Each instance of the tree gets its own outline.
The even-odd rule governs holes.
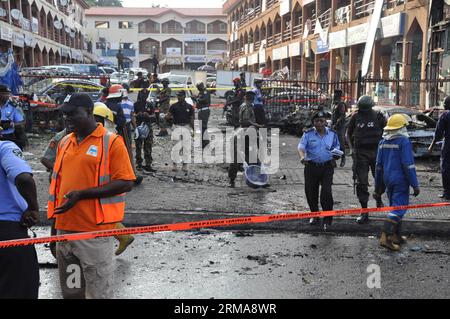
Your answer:
[[[122,0],[86,0],[87,3],[91,6],[105,6],[118,7],[122,7]]]

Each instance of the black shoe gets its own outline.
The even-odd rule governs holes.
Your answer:
[[[149,172],[153,173],[157,171],[150,166],[146,166],[142,168],[147,172]]]
[[[332,224],[333,217],[325,217],[322,222],[322,227],[324,231],[327,231],[330,227]]]
[[[135,181],[134,182],[134,186],[138,186],[142,183],[143,179],[143,176],[137,176]]]
[[[318,225],[320,222],[320,218],[311,218],[309,222],[309,225],[312,226]]]
[[[233,180],[234,181],[230,181],[228,185],[229,188],[235,188],[235,181]]]
[[[361,216],[360,216],[356,219],[356,223],[361,224],[359,225],[366,224],[369,222],[369,214],[361,214]]]

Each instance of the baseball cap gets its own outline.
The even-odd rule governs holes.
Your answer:
[[[71,95],[68,95],[64,101],[64,102],[58,109],[58,110],[66,113],[74,111],[76,108],[80,107],[93,109],[94,108],[94,104],[90,96],[84,93],[75,93]]]

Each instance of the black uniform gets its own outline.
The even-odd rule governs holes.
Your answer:
[[[240,126],[239,123],[239,116],[240,108],[243,102],[244,98],[245,92],[243,89],[239,88],[233,90],[234,95],[232,99],[230,100],[231,108],[231,121],[234,128],[238,128]]]
[[[135,104],[134,104],[136,116],[136,124],[139,126],[143,124],[147,126],[149,130],[149,134],[146,138],[140,137],[135,140],[136,148],[136,163],[138,167],[142,167],[143,162],[142,153],[142,148],[144,151],[144,157],[146,166],[149,167],[151,166],[153,160],[152,156],[153,132],[151,123],[156,121],[154,110],[151,106],[147,105],[146,100],[148,95],[148,91],[142,91],[140,92],[144,92]]]
[[[209,109],[211,102],[211,97],[209,92],[205,90],[205,91],[199,93],[199,94],[196,100],[197,101],[196,105],[198,112],[198,119],[202,122],[202,145],[203,149],[208,143],[208,141],[203,140],[205,137],[204,135],[207,130],[208,126],[208,123],[210,115],[210,109]]]
[[[333,102],[332,111],[332,127],[336,132],[338,134],[339,142],[341,147],[341,151],[344,152],[343,159],[345,156],[345,123],[347,108],[347,106],[345,102],[338,100],[340,101],[335,101]]]
[[[356,181],[356,188],[357,196],[362,207],[363,208],[367,208],[369,199],[368,184],[369,186],[368,177],[369,169],[371,170],[373,178],[375,177],[376,159],[378,146],[383,134],[383,129],[386,125],[386,121],[383,115],[370,109],[365,111],[358,111],[351,117],[348,128],[347,134],[353,146],[353,170],[354,178]]]
[[[191,120],[194,115],[194,111],[193,106],[185,101],[181,102],[177,102],[171,105],[168,111],[172,114],[173,118],[173,124],[175,125],[184,126],[191,125]]]

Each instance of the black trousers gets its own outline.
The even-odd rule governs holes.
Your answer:
[[[204,110],[200,110],[198,113],[198,120],[202,121],[202,148],[204,148],[209,144],[209,140],[205,140],[205,132],[207,131],[210,114],[210,109],[206,109]]]
[[[37,256],[34,246],[25,246],[23,247],[15,247],[0,249],[0,299],[37,299],[39,286],[39,268]],[[16,222],[12,222],[0,221],[0,241],[17,239],[28,238],[27,230],[21,226]]]
[[[319,190],[320,192],[320,203],[323,211],[333,210],[333,203],[332,187],[334,171],[334,168],[331,162],[324,165],[316,166],[311,163],[306,164],[304,171],[305,183],[305,192],[308,204],[311,212],[319,212]]]
[[[357,149],[356,154],[353,158],[354,162],[354,172],[356,175],[357,184],[356,187],[357,197],[363,208],[367,208],[368,203],[370,195],[368,190],[369,182],[369,171],[371,171],[373,177],[375,177],[376,162],[377,152],[377,146],[372,149]]]
[[[441,162],[441,166],[442,182],[444,190],[444,195],[449,196],[450,196],[450,147],[449,143],[445,143],[444,147],[442,151]]]

